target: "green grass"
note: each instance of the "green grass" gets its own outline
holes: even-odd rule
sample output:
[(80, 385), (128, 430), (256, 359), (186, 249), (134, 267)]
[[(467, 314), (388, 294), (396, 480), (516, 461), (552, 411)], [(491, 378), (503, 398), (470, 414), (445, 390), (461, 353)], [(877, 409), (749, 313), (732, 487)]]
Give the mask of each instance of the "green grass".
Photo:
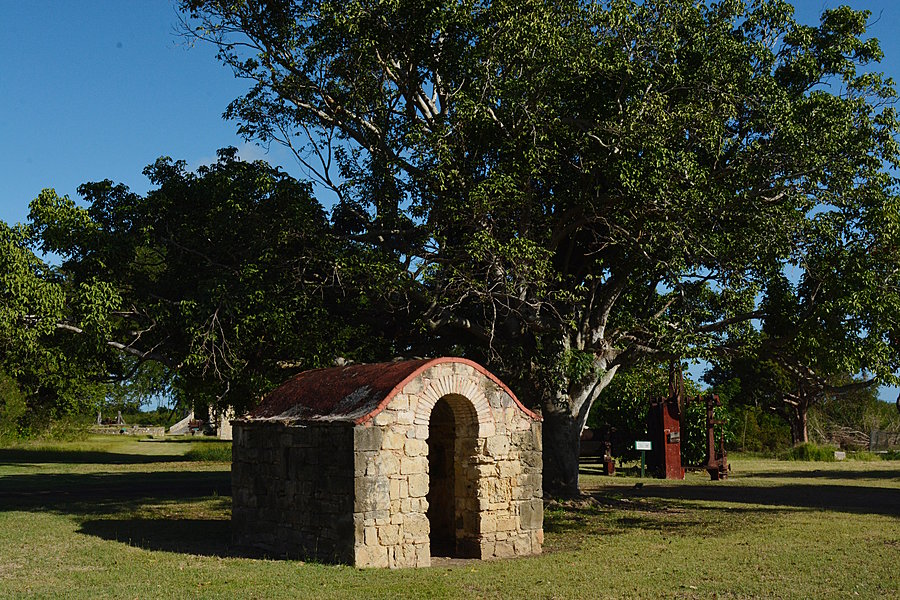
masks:
[(232, 458), (232, 450), (230, 442), (222, 442), (217, 440), (211, 441), (196, 442), (192, 443), (190, 448), (185, 454), (185, 458), (192, 461), (213, 462), (230, 462)]
[(557, 598), (900, 598), (897, 564), (900, 550), (900, 461), (809, 463), (734, 457), (732, 477), (712, 484), (705, 474), (690, 473), (684, 482), (583, 475), (587, 498), (574, 502), (548, 502), (545, 512), (545, 553), (540, 557), (488, 562), (473, 561), (424, 569), (387, 571), (243, 557), (230, 544), (229, 462), (185, 460), (200, 444), (192, 440), (157, 442), (91, 438), (80, 443), (0, 449), (0, 597), (137, 598)]

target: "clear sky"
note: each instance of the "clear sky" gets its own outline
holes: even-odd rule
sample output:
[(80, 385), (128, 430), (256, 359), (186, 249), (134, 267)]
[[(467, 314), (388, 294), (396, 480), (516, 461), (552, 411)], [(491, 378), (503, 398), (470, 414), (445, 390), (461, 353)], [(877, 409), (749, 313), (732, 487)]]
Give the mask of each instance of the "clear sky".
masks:
[[(46, 186), (75, 198), (78, 184), (107, 178), (124, 183), (140, 194), (149, 188), (141, 169), (162, 155), (185, 160), (192, 167), (213, 161), (218, 147), (237, 146), (243, 159), (264, 158), (300, 178), (303, 174), (285, 151), (274, 147), (270, 153), (237, 137), (234, 124), (220, 118), (225, 106), (249, 86), (216, 61), (212, 47), (190, 46), (175, 33), (179, 16), (170, 0), (0, 0), (0, 120), (0, 220), (13, 223), (25, 220), (29, 202)], [(822, 10), (844, 4), (873, 11), (870, 33), (881, 40), (885, 58), (880, 69), (900, 81), (900, 3), (895, 0), (796, 0), (797, 20), (815, 25)]]

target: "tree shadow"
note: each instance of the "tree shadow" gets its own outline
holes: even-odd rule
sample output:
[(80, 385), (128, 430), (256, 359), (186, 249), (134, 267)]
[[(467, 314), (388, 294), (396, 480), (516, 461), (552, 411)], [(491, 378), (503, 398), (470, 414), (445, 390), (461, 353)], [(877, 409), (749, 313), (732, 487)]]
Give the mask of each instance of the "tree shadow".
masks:
[(591, 494), (597, 496), (613, 495), (622, 498), (647, 498), (686, 501), (704, 501), (738, 503), (840, 512), (887, 515), (895, 517), (900, 516), (900, 490), (892, 488), (832, 485), (809, 485), (793, 484), (770, 486), (754, 486), (718, 484), (706, 485), (675, 485), (657, 486), (646, 484), (639, 488), (631, 488), (623, 486), (605, 486), (591, 490)]
[(78, 532), (111, 541), (115, 541), (146, 550), (182, 553), (205, 556), (225, 557), (250, 556), (231, 545), (231, 520), (215, 519), (182, 519), (178, 518), (158, 519), (137, 519), (93, 519), (82, 522)]
[(13, 448), (15, 449), (0, 449), (0, 465), (7, 466), (26, 466), (30, 464), (45, 463), (84, 464), (140, 464), (177, 462), (187, 460), (181, 455), (127, 454), (97, 451)]
[(875, 469), (847, 471), (837, 470), (821, 470), (817, 469), (812, 471), (806, 470), (776, 471), (763, 471), (750, 473), (749, 476), (761, 478), (794, 478), (798, 479), (809, 478), (859, 480), (870, 479), (877, 480), (881, 479), (888, 480), (900, 480), (900, 469), (880, 470)]
[(102, 514), (133, 508), (151, 502), (170, 500), (186, 500), (214, 496), (230, 496), (231, 488), (230, 471), (164, 471), (157, 472), (100, 473), (86, 474), (32, 474), (10, 475), (0, 478), (0, 511), (43, 511), (80, 516)]

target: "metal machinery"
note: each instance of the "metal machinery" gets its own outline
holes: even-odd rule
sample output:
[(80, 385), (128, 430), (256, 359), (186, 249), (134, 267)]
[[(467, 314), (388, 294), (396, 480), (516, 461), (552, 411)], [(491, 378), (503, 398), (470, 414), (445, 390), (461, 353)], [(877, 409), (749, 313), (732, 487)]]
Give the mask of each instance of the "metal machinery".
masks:
[(683, 378), (680, 368), (675, 368), (678, 363), (672, 362), (669, 372), (669, 395), (664, 398), (656, 398), (651, 400), (648, 416), (648, 432), (653, 446), (650, 456), (650, 466), (662, 477), (668, 479), (684, 479), (684, 471), (681, 459), (681, 437), (683, 408), (686, 402), (704, 402), (706, 406), (707, 454), (704, 468), (709, 473), (712, 480), (726, 479), (728, 471), (727, 455), (724, 442), (724, 429), (721, 430), (718, 450), (716, 446), (715, 426), (724, 424), (724, 421), (715, 419), (714, 411), (716, 406), (722, 406), (718, 395), (698, 396), (694, 398), (685, 398)]
[(707, 447), (707, 458), (706, 469), (712, 480), (718, 480), (727, 478), (728, 471), (727, 454), (725, 447), (724, 428), (721, 431), (719, 451), (716, 450), (715, 429), (715, 425), (723, 425), (724, 421), (715, 419), (714, 414), (714, 410), (716, 406), (721, 406), (721, 402), (718, 395), (709, 395), (705, 397), (706, 407)]
[(669, 395), (664, 398), (656, 398), (651, 400), (648, 416), (648, 432), (652, 447), (648, 461), (651, 469), (656, 471), (662, 477), (668, 479), (684, 479), (684, 471), (681, 460), (681, 418), (684, 395), (683, 379), (680, 369), (676, 370), (673, 362), (669, 374)]

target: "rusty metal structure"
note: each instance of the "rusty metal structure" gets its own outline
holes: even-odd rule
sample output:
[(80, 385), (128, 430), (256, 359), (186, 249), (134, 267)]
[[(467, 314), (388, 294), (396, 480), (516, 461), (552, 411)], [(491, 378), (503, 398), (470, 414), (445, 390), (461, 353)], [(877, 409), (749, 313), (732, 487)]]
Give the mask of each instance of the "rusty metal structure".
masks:
[(684, 389), (682, 373), (672, 362), (669, 372), (669, 396), (662, 398), (651, 399), (648, 417), (648, 432), (652, 447), (649, 457), (649, 466), (663, 478), (670, 479), (684, 479), (684, 470), (681, 459), (681, 429), (682, 409), (684, 402)]
[(716, 448), (715, 425), (724, 425), (724, 421), (715, 419), (714, 410), (716, 406), (721, 406), (721, 402), (718, 395), (708, 395), (705, 397), (706, 407), (707, 449), (707, 454), (706, 469), (712, 480), (719, 480), (727, 478), (728, 471), (727, 454), (725, 447), (725, 438), (724, 428), (721, 429), (721, 433), (718, 453)]
[(667, 397), (651, 399), (648, 417), (648, 433), (653, 446), (650, 456), (650, 467), (657, 472), (660, 477), (668, 479), (684, 479), (685, 470), (682, 464), (681, 453), (681, 433), (683, 429), (683, 415), (686, 402), (703, 402), (706, 406), (707, 456), (703, 466), (713, 480), (727, 479), (728, 467), (723, 427), (720, 434), (718, 449), (716, 442), (716, 426), (724, 425), (724, 421), (715, 418), (715, 408), (722, 405), (718, 395), (695, 396), (691, 398), (685, 397), (683, 376), (680, 367), (680, 361), (672, 361), (669, 370), (669, 393)]

